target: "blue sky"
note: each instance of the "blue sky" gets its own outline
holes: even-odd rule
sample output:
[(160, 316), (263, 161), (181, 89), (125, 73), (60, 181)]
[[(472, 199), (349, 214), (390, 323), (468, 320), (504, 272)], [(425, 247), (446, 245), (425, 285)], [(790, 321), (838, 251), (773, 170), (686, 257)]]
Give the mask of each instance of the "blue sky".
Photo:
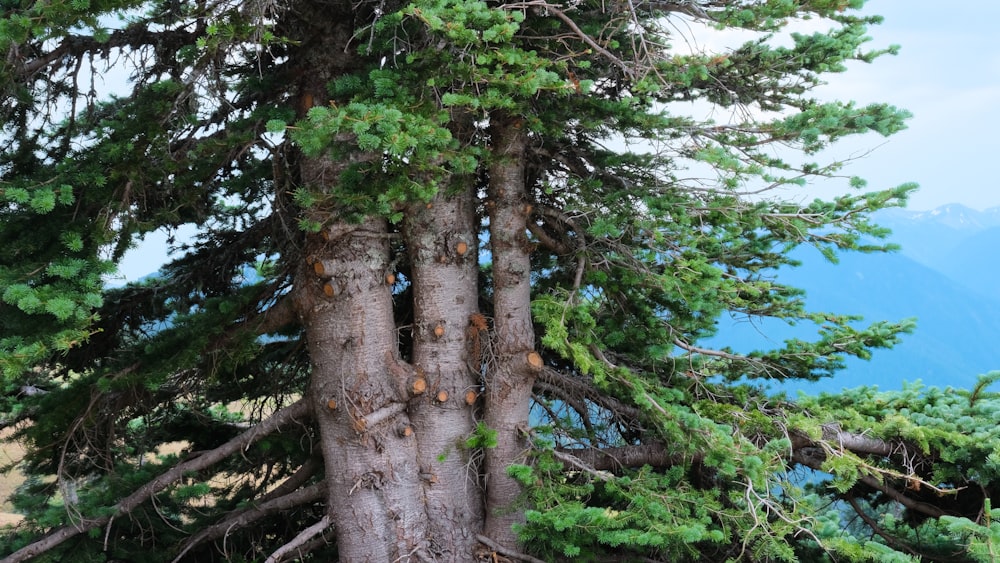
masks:
[(890, 187), (912, 180), (922, 187), (911, 199), (909, 209), (925, 210), (949, 203), (960, 203), (976, 209), (1000, 206), (1000, 189), (996, 169), (1000, 161), (997, 138), (1000, 128), (1000, 43), (996, 39), (996, 23), (1000, 18), (1000, 3), (993, 0), (974, 0), (950, 7), (942, 3), (913, 0), (869, 0), (864, 11), (883, 15), (886, 22), (869, 30), (873, 40), (869, 45), (877, 48), (895, 44), (902, 46), (899, 55), (882, 57), (871, 65), (857, 64), (845, 75), (833, 76), (825, 89), (833, 97), (864, 102), (882, 101), (907, 109), (914, 114), (908, 129), (886, 140), (872, 135), (851, 144), (852, 149), (878, 147), (866, 157), (854, 162), (847, 171), (868, 179), (870, 188)]

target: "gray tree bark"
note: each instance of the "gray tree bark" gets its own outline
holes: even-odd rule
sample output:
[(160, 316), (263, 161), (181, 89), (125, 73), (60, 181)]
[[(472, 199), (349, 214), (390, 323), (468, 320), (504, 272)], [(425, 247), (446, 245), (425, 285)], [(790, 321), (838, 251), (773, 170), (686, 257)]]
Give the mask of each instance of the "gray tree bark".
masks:
[[(415, 436), (396, 432), (395, 427), (412, 425), (406, 412), (405, 368), (400, 359), (390, 283), (385, 278), (390, 272), (388, 226), (384, 219), (368, 218), (358, 223), (348, 221), (335, 201), (322, 207), (309, 209), (307, 218), (324, 226), (321, 232), (307, 235), (295, 281), (297, 309), (305, 328), (312, 364), (309, 394), (318, 428), (325, 473), (327, 510), (336, 532), (339, 558), (348, 562), (401, 561), (429, 550), (426, 515)], [(301, 29), (302, 40), (293, 55), (301, 69), (299, 111), (326, 103), (328, 82), (360, 66), (360, 56), (351, 43), (354, 32), (372, 6), (342, 2), (296, 2), (287, 12)], [(327, 193), (341, 181), (341, 173), (355, 161), (374, 158), (378, 155), (356, 153), (337, 162), (326, 156), (302, 159), (300, 184), (317, 193)]]
[(470, 557), (482, 526), (483, 501), (479, 485), (479, 467), (463, 447), (474, 426), (474, 409), (480, 383), (470, 367), (467, 340), (470, 317), (478, 311), (478, 266), (473, 193), (471, 187), (451, 196), (441, 192), (431, 203), (414, 205), (408, 215), (404, 230), (412, 267), (412, 285), (414, 300), (413, 355), (414, 380), (421, 379), (427, 390), (411, 399), (410, 410), (419, 446), (418, 457), (427, 509), (429, 531), (438, 554), (446, 560), (464, 560)]
[(540, 366), (540, 360), (534, 352), (534, 335), (530, 305), (530, 251), (527, 236), (527, 222), (530, 211), (525, 183), (525, 156), (527, 137), (520, 120), (494, 115), (490, 128), (494, 159), (489, 168), (489, 196), (487, 207), (490, 213), (490, 242), (493, 266), (494, 339), (493, 350), (496, 357), (486, 373), (486, 399), (484, 405), (484, 421), (489, 428), (497, 432), (497, 446), (486, 451), (484, 471), (487, 491), (485, 535), (505, 547), (517, 546), (518, 540), (511, 526), (523, 521), (523, 511), (516, 504), (522, 491), (518, 482), (507, 475), (508, 465), (522, 461), (528, 446), (527, 431), (532, 388)]

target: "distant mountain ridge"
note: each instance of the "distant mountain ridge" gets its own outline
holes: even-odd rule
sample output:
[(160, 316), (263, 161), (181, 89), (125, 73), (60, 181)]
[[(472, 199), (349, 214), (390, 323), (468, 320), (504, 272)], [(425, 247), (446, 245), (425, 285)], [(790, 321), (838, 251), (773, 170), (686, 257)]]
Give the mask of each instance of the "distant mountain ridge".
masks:
[[(895, 321), (915, 317), (918, 329), (893, 350), (875, 352), (872, 361), (850, 360), (847, 369), (833, 378), (818, 382), (782, 386), (786, 390), (812, 393), (873, 384), (883, 389), (899, 389), (904, 381), (921, 380), (925, 385), (964, 387), (974, 385), (978, 374), (1000, 369), (1000, 239), (1000, 207), (978, 211), (959, 204), (949, 204), (930, 211), (882, 210), (874, 215), (875, 222), (894, 231), (887, 241), (902, 245), (899, 252), (887, 254), (843, 253), (837, 265), (826, 262), (815, 249), (801, 248), (794, 251), (803, 266), (780, 271), (777, 281), (805, 289), (807, 305), (814, 310), (864, 315), (866, 323), (881, 320)], [(741, 351), (778, 345), (788, 337), (812, 338), (816, 330), (803, 326), (790, 328), (780, 323), (767, 323), (751, 327), (722, 323), (720, 340)]]
[(876, 221), (893, 230), (891, 240), (902, 246), (901, 253), (939, 272), (967, 288), (988, 298), (1000, 300), (1000, 213), (1000, 206), (979, 211), (957, 204), (949, 204), (930, 211), (916, 212), (895, 209), (883, 211), (875, 215)]
[(954, 203), (941, 206), (932, 210), (922, 211), (909, 210), (904, 208), (892, 208), (881, 210), (875, 213), (875, 217), (881, 220), (898, 221), (920, 224), (934, 224), (958, 230), (980, 230), (1000, 226), (1000, 206), (986, 209), (981, 211), (970, 208), (961, 204)]

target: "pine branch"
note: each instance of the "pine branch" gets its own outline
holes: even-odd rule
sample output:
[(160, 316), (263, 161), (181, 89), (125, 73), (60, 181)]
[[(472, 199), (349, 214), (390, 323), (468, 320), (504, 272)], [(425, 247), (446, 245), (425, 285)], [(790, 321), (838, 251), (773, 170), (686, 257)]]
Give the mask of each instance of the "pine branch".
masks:
[(877, 478), (871, 475), (862, 475), (859, 480), (863, 483), (876, 490), (881, 492), (893, 500), (907, 508), (934, 518), (946, 515), (947, 512), (931, 504), (912, 499), (902, 492), (892, 487), (885, 485)]
[(910, 546), (885, 531), (859, 504), (855, 496), (849, 494), (844, 496), (844, 498), (855, 512), (870, 529), (876, 534), (881, 537), (891, 546), (899, 550), (904, 550), (913, 555), (917, 555), (917, 552), (913, 550)]
[(631, 78), (635, 77), (634, 71), (620, 58), (609, 51), (598, 43), (578, 26), (576, 22), (571, 18), (556, 5), (548, 3), (544, 0), (531, 0), (526, 2), (509, 3), (500, 7), (504, 9), (519, 9), (532, 8), (541, 9), (556, 16), (569, 28), (576, 37), (620, 69)]
[(161, 46), (172, 45), (178, 48), (182, 46), (194, 43), (197, 38), (196, 34), (185, 29), (176, 29), (152, 32), (146, 27), (135, 25), (113, 32), (106, 41), (100, 41), (90, 36), (68, 35), (53, 49), (31, 60), (25, 62), (16, 70), (19, 76), (31, 76), (40, 71), (52, 72), (45, 68), (56, 62), (83, 59), (85, 54), (107, 53), (110, 49), (127, 47), (133, 49), (145, 46)]
[(209, 467), (223, 460), (230, 455), (244, 449), (285, 425), (310, 415), (310, 407), (307, 399), (300, 400), (276, 412), (269, 418), (217, 448), (175, 466), (143, 486), (114, 506), (114, 514), (90, 520), (84, 520), (71, 525), (58, 528), (43, 538), (22, 548), (3, 559), (0, 563), (13, 563), (28, 560), (45, 552), (80, 534), (109, 523), (116, 517), (127, 514), (168, 486), (181, 479), (190, 472), (196, 472)]

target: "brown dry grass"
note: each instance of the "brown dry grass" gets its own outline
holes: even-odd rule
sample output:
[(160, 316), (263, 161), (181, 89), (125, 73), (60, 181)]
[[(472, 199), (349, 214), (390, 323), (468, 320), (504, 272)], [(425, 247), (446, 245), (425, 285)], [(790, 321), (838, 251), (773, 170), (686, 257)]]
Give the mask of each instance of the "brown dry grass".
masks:
[[(9, 499), (15, 490), (24, 482), (25, 477), (17, 468), (5, 470), (0, 476), (0, 527), (12, 524), (16, 524), (23, 520), (23, 515), (12, 512), (13, 507)], [(25, 451), (20, 443), (7, 441), (14, 429), (8, 428), (0, 431), (0, 467), (10, 468), (23, 458)], [(154, 460), (159, 455), (178, 454), (190, 445), (186, 442), (179, 441), (162, 444), (152, 453), (148, 454), (149, 460)], [(229, 480), (242, 478), (242, 476), (222, 475), (213, 478), (213, 485), (223, 485)], [(208, 505), (215, 501), (210, 495), (209, 497), (192, 501), (196, 503), (200, 502)], [(229, 408), (239, 410), (247, 410), (239, 403), (232, 403)]]
[[(6, 470), (0, 477), (0, 526), (18, 523), (23, 518), (18, 514), (11, 512), (12, 507), (8, 499), (14, 491), (24, 480), (23, 474), (15, 468)], [(0, 433), (0, 467), (10, 467), (24, 456), (24, 449), (19, 443), (6, 441), (13, 430), (7, 429)]]

